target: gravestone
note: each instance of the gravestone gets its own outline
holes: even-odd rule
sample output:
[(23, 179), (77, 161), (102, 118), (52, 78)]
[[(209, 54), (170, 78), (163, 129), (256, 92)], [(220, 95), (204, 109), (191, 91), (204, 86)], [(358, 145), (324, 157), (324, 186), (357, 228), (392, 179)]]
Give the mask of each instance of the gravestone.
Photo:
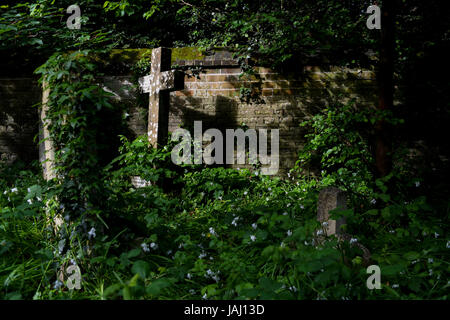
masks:
[(321, 190), (319, 194), (317, 207), (318, 207), (317, 219), (326, 226), (326, 232), (328, 236), (336, 234), (342, 234), (341, 226), (345, 223), (345, 218), (343, 217), (336, 220), (330, 219), (330, 211), (336, 209), (346, 209), (346, 193), (343, 191), (335, 187), (328, 187)]
[(171, 66), (171, 49), (159, 47), (152, 50), (151, 69), (151, 74), (139, 79), (139, 83), (141, 88), (144, 93), (149, 93), (148, 128), (148, 137), (149, 143), (155, 147), (166, 144), (168, 136), (169, 119), (170, 91), (180, 90), (184, 89), (184, 73), (179, 71), (169, 70)]

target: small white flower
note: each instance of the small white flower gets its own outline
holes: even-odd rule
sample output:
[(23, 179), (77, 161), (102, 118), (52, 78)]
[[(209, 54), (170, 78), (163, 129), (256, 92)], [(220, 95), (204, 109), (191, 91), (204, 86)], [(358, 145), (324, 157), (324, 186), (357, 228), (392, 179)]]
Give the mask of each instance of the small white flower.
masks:
[(285, 247), (285, 243), (283, 242), (281, 242), (280, 245), (280, 247), (283, 247), (281, 248)]
[(420, 182), (418, 181), (416, 181), (415, 184), (416, 187), (419, 187), (420, 186)]
[(431, 269), (428, 270), (429, 272), (430, 277), (433, 273), (433, 270)]
[(268, 191), (271, 191), (272, 190), (271, 187), (268, 187)]
[(317, 237), (318, 236), (323, 234), (323, 230), (318, 230), (316, 233)]
[(399, 288), (399, 284), (393, 284), (392, 287), (393, 289), (398, 288)]
[(286, 212), (284, 212), (283, 215), (286, 216), (289, 214)]
[(13, 193), (17, 193), (18, 191), (19, 190), (15, 187), (11, 189), (12, 194)]
[(377, 200), (376, 202), (376, 199), (372, 199), (370, 202), (372, 203), (370, 204), (376, 204)]
[(209, 233), (212, 235), (216, 236), (217, 235), (214, 229), (215, 228), (210, 227), (209, 229)]
[(288, 202), (287, 207), (290, 207), (291, 205), (291, 203), (289, 203)]
[(155, 250), (159, 247), (158, 246), (156, 243), (152, 242), (150, 244), (150, 248)]
[(287, 236), (291, 236), (292, 235), (292, 231), (290, 230), (287, 231)]
[(187, 279), (191, 279), (192, 277), (193, 276), (189, 273), (186, 275)]
[(291, 176), (290, 171), (289, 173), (288, 171), (287, 175), (290, 179)]
[(142, 242), (141, 247), (144, 252), (149, 252), (150, 250), (148, 246), (148, 245), (149, 244), (143, 243)]
[(297, 288), (295, 286), (291, 286), (290, 288), (289, 286), (289, 290), (293, 292), (297, 292)]
[(239, 220), (239, 217), (237, 217), (233, 219), (231, 223), (233, 226), (237, 226), (237, 220)]
[(323, 228), (324, 227), (328, 227), (328, 225), (329, 225), (327, 221), (326, 221), (322, 223)]
[(38, 196), (37, 195), (37, 200), (40, 201), (42, 201), (42, 199)]
[(304, 209), (304, 206), (302, 205), (299, 206), (301, 207), (299, 208)]
[(9, 192), (6, 190), (2, 193), (5, 195)]
[(242, 194), (247, 195), (249, 193), (246, 191)]
[(30, 199), (28, 199), (27, 202), (31, 205), (32, 204), (32, 200)]
[(254, 241), (256, 240), (256, 236), (255, 235), (251, 235), (250, 237), (251, 241), (255, 242)]
[(252, 228), (256, 230), (257, 229), (257, 225), (258, 224), (254, 223), (250, 226), (252, 226)]
[(58, 289), (63, 286), (63, 284), (60, 280), (56, 280), (54, 284), (54, 289)]
[(31, 191), (31, 190), (28, 186), (27, 191), (29, 194)]
[(216, 283), (219, 282), (220, 278), (219, 276), (215, 275), (211, 277)]
[(222, 196), (218, 196), (218, 199), (221, 200), (222, 200)]
[(257, 170), (254, 174), (256, 175), (254, 176), (258, 176), (259, 174), (259, 172)]
[(195, 290), (194, 289), (190, 289), (189, 292), (191, 295), (195, 295)]
[(390, 230), (389, 233), (394, 234), (395, 232), (395, 230)]
[(70, 259), (71, 266), (72, 265), (77, 265), (76, 261), (74, 259)]
[(202, 259), (207, 256), (207, 254), (203, 252), (197, 257), (200, 259)]
[(350, 241), (351, 244), (356, 243), (358, 240), (355, 238), (351, 238)]
[(207, 300), (207, 294), (205, 293), (202, 297), (202, 299)]
[(447, 241), (446, 246), (447, 250), (448, 249), (450, 248), (450, 241)]
[(438, 238), (440, 236), (436, 231), (434, 234), (435, 238)]
[(428, 263), (433, 263), (434, 261), (434, 259), (432, 258), (428, 258)]
[(168, 250), (166, 253), (166, 255), (171, 255), (173, 251), (172, 250)]
[(88, 233), (89, 237), (89, 240), (92, 236), (93, 237), (95, 238), (96, 236), (96, 232), (95, 228), (92, 227)]

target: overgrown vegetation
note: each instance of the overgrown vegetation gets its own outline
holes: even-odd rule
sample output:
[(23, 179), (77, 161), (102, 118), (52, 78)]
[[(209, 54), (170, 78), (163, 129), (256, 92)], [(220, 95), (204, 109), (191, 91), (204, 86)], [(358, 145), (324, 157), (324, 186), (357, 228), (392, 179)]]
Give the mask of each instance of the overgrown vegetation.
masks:
[[(437, 184), (428, 174), (433, 168), (413, 162), (402, 156), (409, 145), (396, 138), (396, 164), (390, 174), (380, 179), (375, 179), (372, 143), (373, 125), (381, 118), (399, 129), (404, 124), (396, 113), (360, 109), (353, 104), (341, 105), (332, 104), (303, 125), (310, 129), (308, 140), (296, 166), (286, 179), (261, 176), (258, 170), (238, 170), (197, 166), (174, 166), (170, 160), (171, 144), (157, 150), (148, 147), (146, 136), (130, 141), (122, 135), (119, 156), (109, 163), (102, 162), (106, 141), (100, 122), (105, 112), (122, 113), (120, 107), (110, 103), (108, 95), (97, 83), (98, 70), (87, 48), (197, 44), (202, 46), (233, 45), (242, 57), (257, 55), (275, 67), (292, 66), (292, 62), (326, 60), (338, 52), (347, 65), (364, 64), (369, 58), (362, 52), (375, 47), (376, 40), (357, 27), (365, 21), (349, 19), (362, 8), (351, 1), (299, 1), (264, 2), (232, 1), (156, 2), (149, 8), (145, 1), (106, 1), (102, 7), (89, 0), (80, 1), (80, 7), (90, 7), (84, 13), (82, 31), (69, 31), (60, 27), (65, 8), (55, 8), (53, 1), (39, 0), (35, 4), (3, 5), (1, 37), (3, 49), (34, 50), (44, 56), (55, 49), (75, 52), (53, 54), (37, 72), (52, 89), (49, 98), (50, 131), (56, 150), (56, 178), (48, 182), (42, 180), (38, 164), (32, 169), (17, 165), (0, 167), (0, 299), (236, 299), (447, 299), (449, 286), (448, 183), (441, 178)], [(334, 214), (347, 217), (346, 232), (371, 251), (371, 263), (381, 267), (382, 290), (368, 290), (366, 267), (362, 251), (348, 242), (340, 242), (334, 237), (323, 237), (324, 228), (316, 219), (318, 191), (327, 186), (338, 186), (349, 193), (348, 209)], [(418, 13), (401, 15), (404, 22), (396, 48), (404, 48), (397, 58), (404, 77), (415, 60), (445, 45), (442, 23), (436, 22), (440, 31), (421, 48), (415, 48), (407, 30)], [(71, 265), (79, 266), (82, 273), (81, 290), (69, 290), (57, 275)], [(137, 189), (131, 182), (136, 175), (152, 184)], [(129, 29), (127, 23), (138, 16), (150, 19), (149, 24), (133, 23)], [(427, 84), (437, 92), (443, 85), (432, 78)], [(164, 39), (158, 33), (172, 21)], [(439, 95), (432, 107), (438, 109), (443, 105)], [(182, 36), (175, 29), (184, 26)], [(447, 169), (435, 168), (441, 175)], [(135, 68), (147, 69), (148, 63)], [(45, 28), (38, 25), (46, 19)]]

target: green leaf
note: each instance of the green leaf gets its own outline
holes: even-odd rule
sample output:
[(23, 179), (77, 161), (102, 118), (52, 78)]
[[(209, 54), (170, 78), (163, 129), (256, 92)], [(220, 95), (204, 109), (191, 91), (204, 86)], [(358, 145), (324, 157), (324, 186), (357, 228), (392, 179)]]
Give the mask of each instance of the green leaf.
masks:
[(139, 260), (135, 262), (132, 267), (132, 272), (139, 275), (142, 279), (146, 279), (146, 278), (150, 273), (150, 267), (148, 263), (144, 261), (140, 260)]

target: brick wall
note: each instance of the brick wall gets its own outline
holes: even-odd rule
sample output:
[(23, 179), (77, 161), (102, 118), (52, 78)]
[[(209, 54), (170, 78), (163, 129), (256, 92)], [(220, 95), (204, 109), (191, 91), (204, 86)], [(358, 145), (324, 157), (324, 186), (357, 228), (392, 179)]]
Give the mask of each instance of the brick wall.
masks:
[[(171, 93), (171, 108), (169, 114), (169, 130), (173, 131), (179, 127), (192, 128), (194, 120), (202, 120), (204, 132), (207, 128), (234, 129), (243, 126), (255, 129), (280, 129), (280, 175), (284, 173), (296, 163), (298, 153), (304, 142), (304, 132), (298, 123), (319, 111), (335, 99), (345, 102), (353, 98), (361, 105), (376, 105), (376, 86), (373, 72), (365, 70), (358, 70), (334, 67), (321, 68), (315, 67), (305, 67), (301, 75), (283, 75), (264, 67), (255, 67), (256, 74), (252, 76), (242, 77), (239, 65), (230, 52), (219, 50), (210, 54), (198, 53), (182, 48), (173, 50), (172, 67), (186, 70), (185, 89)], [(0, 79), (0, 150), (2, 159), (34, 159), (39, 156), (33, 138), (38, 132), (38, 112), (32, 105), (40, 101), (41, 91), (35, 80), (26, 78), (16, 79)], [(105, 89), (113, 92), (118, 102), (125, 105), (128, 113), (128, 125), (132, 136), (146, 134), (146, 113), (148, 95), (138, 91), (131, 75), (122, 75), (103, 78)], [(243, 86), (253, 98), (248, 101), (241, 99), (240, 93)], [(139, 52), (150, 58), (149, 50), (142, 48)], [(195, 76), (189, 67), (199, 68), (200, 72)], [(126, 57), (134, 57), (134, 51), (126, 50)], [(114, 53), (115, 60), (120, 53), (117, 49)]]
[(0, 160), (8, 162), (12, 162), (18, 158), (25, 161), (37, 160), (39, 155), (38, 150), (34, 138), (38, 131), (38, 108), (33, 106), (41, 101), (41, 90), (36, 80), (32, 78), (0, 78)]

